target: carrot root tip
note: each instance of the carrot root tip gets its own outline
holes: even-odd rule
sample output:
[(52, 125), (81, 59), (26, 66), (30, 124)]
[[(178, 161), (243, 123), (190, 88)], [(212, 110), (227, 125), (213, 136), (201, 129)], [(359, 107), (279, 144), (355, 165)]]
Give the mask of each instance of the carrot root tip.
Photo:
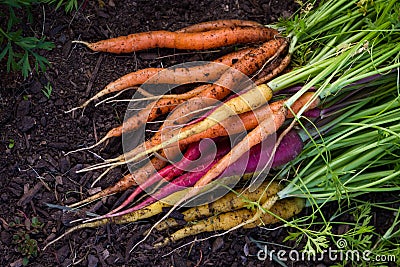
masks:
[(73, 40), (72, 43), (76, 43), (83, 44), (89, 47), (90, 45), (90, 43), (88, 42), (76, 40)]

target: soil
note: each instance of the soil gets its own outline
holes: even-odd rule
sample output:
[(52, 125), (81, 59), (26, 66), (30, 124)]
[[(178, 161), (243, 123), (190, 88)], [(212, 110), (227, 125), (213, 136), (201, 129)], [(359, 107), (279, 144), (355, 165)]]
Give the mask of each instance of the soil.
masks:
[[(0, 130), (0, 221), (0, 266), (21, 266), (23, 257), (12, 238), (18, 229), (28, 234), (38, 242), (38, 255), (29, 259), (29, 266), (237, 266), (271, 266), (277, 263), (260, 261), (255, 256), (259, 250), (250, 238), (291, 246), (295, 243), (282, 241), (287, 235), (287, 230), (283, 228), (271, 231), (260, 228), (234, 231), (219, 237), (213, 237), (176, 250), (179, 246), (191, 241), (193, 237), (160, 249), (153, 249), (151, 244), (167, 233), (156, 233), (131, 253), (130, 249), (141, 239), (142, 233), (151, 225), (150, 221), (122, 226), (110, 225), (96, 229), (80, 230), (68, 236), (46, 250), (41, 249), (48, 242), (67, 229), (72, 218), (60, 209), (47, 207), (46, 203), (65, 205), (81, 199), (100, 187), (104, 187), (116, 181), (125, 173), (126, 169), (116, 169), (99, 182), (94, 189), (89, 186), (99, 172), (75, 173), (82, 167), (99, 161), (97, 154), (104, 158), (112, 157), (121, 151), (120, 140), (116, 139), (96, 150), (94, 155), (88, 152), (65, 155), (70, 150), (89, 145), (102, 136), (112, 127), (120, 124), (125, 112), (125, 104), (90, 106), (82, 113), (78, 112), (65, 114), (65, 110), (75, 107), (108, 83), (129, 72), (148, 67), (170, 66), (181, 62), (197, 60), (208, 60), (215, 56), (210, 53), (187, 53), (165, 49), (156, 49), (124, 55), (114, 55), (91, 52), (81, 45), (73, 44), (72, 40), (96, 41), (101, 39), (138, 32), (163, 29), (174, 30), (199, 22), (220, 19), (249, 19), (265, 24), (276, 22), (278, 18), (290, 16), (298, 7), (293, 1), (262, 0), (234, 1), (230, 0), (136, 1), (114, 1), (110, 0), (101, 5), (100, 1), (85, 1), (78, 11), (66, 15), (61, 8), (56, 11), (50, 7), (37, 7), (32, 10), (35, 19), (33, 24), (25, 25), (39, 37), (43, 34), (56, 44), (56, 48), (43, 54), (52, 64), (45, 74), (33, 74), (27, 79), (22, 79), (18, 73), (6, 73), (5, 69), (1, 69)], [(91, 206), (90, 211), (102, 214), (109, 210), (121, 195), (110, 197)], [(38, 233), (32, 233), (33, 227), (28, 221), (36, 216), (43, 224)], [(52, 87), (51, 95), (48, 99), (41, 90)], [(21, 225), (10, 224), (18, 217), (22, 220)], [(383, 216), (382, 226), (389, 221)], [(211, 234), (201, 234), (198, 238), (207, 237)], [(319, 266), (330, 264), (322, 261)], [(337, 207), (332, 203), (331, 211)]]

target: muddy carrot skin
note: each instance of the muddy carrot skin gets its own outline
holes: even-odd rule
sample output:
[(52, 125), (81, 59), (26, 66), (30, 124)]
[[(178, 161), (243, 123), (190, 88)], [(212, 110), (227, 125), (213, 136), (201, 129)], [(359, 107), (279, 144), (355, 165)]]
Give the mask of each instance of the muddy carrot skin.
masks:
[(180, 33), (184, 32), (188, 33), (201, 32), (219, 29), (225, 28), (236, 27), (256, 27), (260, 28), (264, 27), (263, 25), (259, 23), (254, 21), (229, 19), (227, 20), (222, 20), (208, 21), (188, 26), (188, 27), (183, 28), (176, 31), (174, 31)]
[[(252, 48), (246, 48), (239, 50), (223, 56), (215, 60), (211, 63), (202, 65), (185, 67), (169, 68), (168, 69), (162, 68), (148, 68), (129, 73), (110, 83), (102, 90), (82, 104), (81, 108), (86, 107), (91, 102), (111, 93), (117, 92), (146, 83), (157, 84), (182, 84), (217, 80), (216, 79), (228, 68), (223, 65), (231, 66), (249, 52)], [(224, 65), (214, 64), (214, 63), (220, 63)]]
[[(239, 210), (222, 213), (199, 221), (195, 223), (189, 224), (173, 233), (162, 241), (154, 245), (154, 247), (161, 247), (186, 237), (195, 235), (204, 232), (210, 232), (222, 230), (227, 230), (244, 223), (255, 216), (256, 212), (249, 209), (239, 209)], [(271, 207), (270, 212), (262, 213), (260, 217), (250, 223), (243, 225), (243, 228), (253, 228), (259, 225), (266, 225), (280, 222), (280, 218), (287, 220), (301, 212), (305, 205), (304, 199), (296, 198), (289, 198), (287, 199), (279, 200)]]
[(99, 41), (94, 43), (84, 43), (89, 48), (94, 51), (114, 53), (118, 54), (123, 53), (129, 53), (142, 50), (154, 48), (169, 48), (195, 50), (203, 50), (232, 45), (237, 44), (263, 42), (270, 40), (279, 35), (278, 31), (270, 28), (252, 27), (232, 27), (200, 32), (194, 32), (190, 33), (186, 32), (154, 31), (131, 34), (127, 36), (123, 36)]

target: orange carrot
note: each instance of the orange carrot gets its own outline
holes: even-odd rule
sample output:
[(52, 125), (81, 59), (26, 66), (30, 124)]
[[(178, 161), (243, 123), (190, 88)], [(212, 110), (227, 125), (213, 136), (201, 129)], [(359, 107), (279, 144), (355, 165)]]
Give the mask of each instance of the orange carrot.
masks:
[(275, 29), (256, 27), (234, 27), (212, 30), (204, 32), (195, 32), (191, 33), (183, 32), (182, 33), (166, 31), (152, 31), (133, 34), (126, 36), (122, 36), (92, 43), (77, 41), (76, 42), (85, 44), (89, 48), (94, 51), (108, 52), (113, 53), (128, 53), (153, 48), (170, 48), (196, 50), (203, 50), (236, 44), (249, 43), (264, 42), (272, 39), (279, 34)]
[(255, 81), (255, 84), (258, 85), (265, 83), (272, 79), (276, 76), (284, 71), (288, 66), (290, 62), (291, 56), (290, 54), (289, 54), (285, 56), (279, 64), (279, 65), (272, 69), (271, 72), (266, 75), (262, 77), (261, 77)]
[[(254, 110), (228, 118), (220, 123), (215, 125), (207, 130), (184, 139), (179, 142), (179, 148), (182, 148), (187, 145), (206, 138), (212, 138), (230, 135), (237, 134), (246, 130), (251, 130), (258, 126), (259, 122), (265, 120), (274, 113), (278, 113), (287, 99), (283, 99), (271, 103), (267, 106), (263, 106)], [(126, 153), (122, 156), (118, 157), (121, 161), (131, 158), (138, 153), (157, 145), (159, 145), (162, 141), (167, 139), (176, 134), (176, 131), (186, 131), (195, 126), (193, 124), (175, 130), (171, 130), (167, 133), (164, 132), (168, 130), (162, 128), (167, 124), (165, 124), (160, 129), (160, 131), (156, 132), (151, 138), (134, 149)], [(296, 113), (315, 95), (311, 91), (304, 94), (292, 105), (291, 110)], [(307, 109), (308, 110), (315, 108), (319, 103), (318, 99), (311, 103)], [(293, 118), (292, 112), (288, 112), (285, 118)], [(191, 106), (195, 105), (194, 102), (186, 102)], [(182, 108), (183, 113), (187, 108)], [(180, 120), (177, 124), (181, 124)], [(200, 98), (199, 101), (203, 101)]]
[(202, 85), (200, 94), (198, 88), (183, 94), (178, 98), (162, 98), (150, 104), (133, 116), (125, 120), (123, 125), (117, 127), (112, 129), (97, 143), (89, 148), (92, 148), (100, 144), (113, 137), (118, 137), (127, 132), (134, 131), (147, 122), (153, 121), (158, 117), (171, 111), (178, 105), (182, 103), (187, 99), (193, 97), (193, 91), (196, 91), (198, 97), (217, 99), (222, 99), (228, 95), (231, 91), (229, 88), (233, 88), (238, 79), (238, 75), (240, 72), (246, 75), (250, 75), (258, 70), (267, 60), (275, 55), (278, 50), (287, 45), (287, 43), (283, 38), (279, 38), (267, 42), (257, 48), (253, 49), (236, 62), (233, 66), (226, 71), (215, 84)]
[(223, 20), (209, 21), (196, 24), (174, 31), (179, 33), (184, 32), (190, 33), (197, 32), (202, 32), (207, 31), (224, 28), (237, 27), (264, 27), (263, 25), (259, 23), (254, 21), (229, 19), (227, 20)]
[[(102, 90), (82, 104), (79, 108), (84, 108), (91, 102), (100, 98), (108, 94), (124, 90), (147, 82), (153, 84), (180, 84), (200, 82), (211, 82), (215, 80), (225, 72), (227, 68), (222, 65), (210, 63), (211, 64), (204, 64), (196, 66), (181, 67), (175, 68), (148, 68), (127, 74), (110, 83)], [(213, 61), (215, 63), (219, 63), (230, 66), (241, 58), (251, 50), (250, 48), (245, 48), (223, 56)]]

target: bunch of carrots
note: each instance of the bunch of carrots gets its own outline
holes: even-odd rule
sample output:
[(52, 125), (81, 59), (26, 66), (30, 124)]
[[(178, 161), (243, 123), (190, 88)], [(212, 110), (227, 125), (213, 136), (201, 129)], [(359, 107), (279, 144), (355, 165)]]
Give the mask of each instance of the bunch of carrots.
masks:
[[(54, 243), (66, 234), (85, 227), (97, 227), (111, 222), (119, 224), (133, 222), (154, 216), (169, 207), (169, 212), (146, 233), (146, 238), (154, 229), (163, 230), (181, 225), (169, 216), (174, 210), (180, 208), (185, 226), (154, 246), (161, 246), (184, 237), (206, 231), (229, 230), (285, 221), (302, 211), (309, 194), (291, 195), (298, 187), (290, 183), (287, 188), (282, 180), (267, 174), (270, 169), (293, 177), (297, 181), (302, 181), (290, 167), (293, 161), (306, 160), (311, 147), (327, 134), (351, 114), (346, 111), (358, 109), (370, 101), (363, 88), (375, 88), (375, 82), (382, 79), (384, 72), (389, 72), (389, 79), (395, 79), (391, 71), (399, 67), (398, 59), (400, 48), (393, 41), (380, 40), (380, 33), (392, 29), (392, 23), (385, 18), (390, 12), (396, 1), (389, 1), (389, 5), (382, 9), (366, 6), (364, 15), (355, 1), (339, 1), (325, 0), (311, 12), (305, 11), (281, 28), (274, 25), (268, 27), (252, 21), (222, 20), (201, 23), (175, 31), (155, 31), (128, 35), (92, 43), (77, 41), (95, 52), (126, 53), (155, 48), (168, 48), (192, 50), (204, 50), (230, 46), (242, 46), (237, 50), (213, 61), (200, 64), (186, 64), (167, 69), (149, 68), (130, 73), (109, 84), (102, 90), (74, 110), (82, 108), (110, 94), (133, 89), (136, 96), (131, 101), (124, 124), (111, 130), (95, 145), (71, 152), (92, 149), (110, 139), (123, 137), (127, 144), (123, 155), (83, 169), (78, 172), (106, 169), (94, 183), (115, 167), (127, 164), (130, 168), (130, 173), (114, 184), (98, 193), (69, 206), (70, 209), (76, 209), (99, 199), (136, 187), (123, 203), (106, 214), (92, 218), (70, 229), (64, 234), (50, 243)], [(163, 117), (161, 125), (154, 134), (133, 146), (132, 135), (143, 132), (147, 124)], [(166, 88), (174, 85), (191, 83), (194, 88), (182, 94), (170, 94)], [(374, 20), (375, 31), (364, 31), (370, 21), (359, 19), (364, 16)], [(375, 54), (368, 53), (366, 41), (374, 41)], [(311, 56), (299, 56), (299, 52), (313, 48)], [(161, 88), (157, 95), (150, 94), (146, 88)], [(143, 200), (133, 203), (142, 195)], [(353, 15), (343, 18), (343, 13)], [(342, 29), (336, 33), (339, 24)], [(304, 24), (297, 23), (300, 18)], [(396, 34), (394, 40), (400, 39)]]

